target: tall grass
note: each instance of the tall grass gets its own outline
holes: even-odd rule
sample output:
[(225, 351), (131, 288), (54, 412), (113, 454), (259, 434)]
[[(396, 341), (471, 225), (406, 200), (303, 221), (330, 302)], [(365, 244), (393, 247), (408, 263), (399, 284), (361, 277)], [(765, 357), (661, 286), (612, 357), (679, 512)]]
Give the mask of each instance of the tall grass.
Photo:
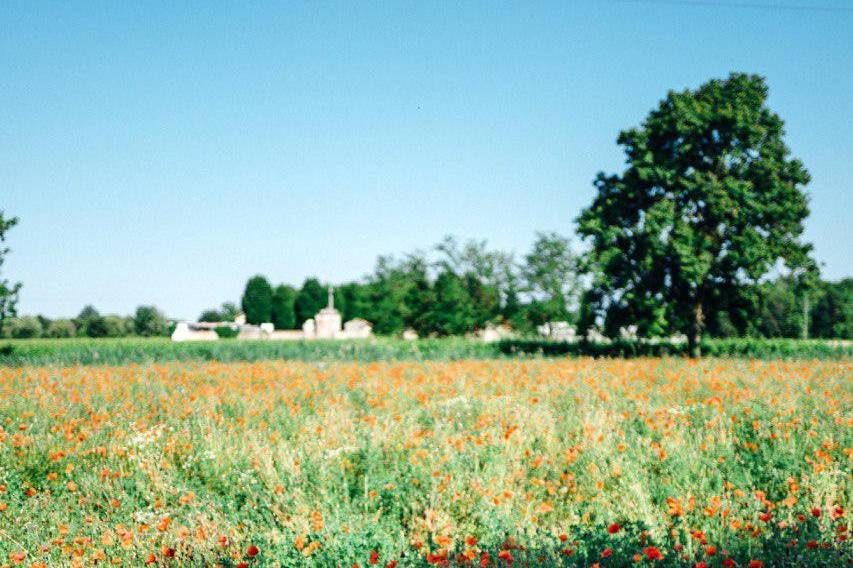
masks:
[[(345, 341), (244, 341), (232, 339), (213, 342), (197, 342), (175, 343), (165, 338), (123, 338), (119, 339), (49, 339), (15, 340), (0, 342), (0, 366), (36, 365), (119, 364), (179, 361), (219, 361), (224, 362), (274, 360), (330, 361), (438, 360), (484, 359), (509, 357), (568, 356), (622, 357), (647, 356), (680, 356), (685, 354), (685, 344), (656, 343), (652, 344), (620, 341), (606, 344), (552, 342), (539, 340), (510, 340), (488, 344), (473, 339), (459, 338), (425, 339), (410, 341), (387, 338)], [(841, 359), (853, 357), (852, 344), (817, 340), (805, 341), (781, 339), (712, 339), (703, 341), (703, 352), (708, 356), (771, 359)]]

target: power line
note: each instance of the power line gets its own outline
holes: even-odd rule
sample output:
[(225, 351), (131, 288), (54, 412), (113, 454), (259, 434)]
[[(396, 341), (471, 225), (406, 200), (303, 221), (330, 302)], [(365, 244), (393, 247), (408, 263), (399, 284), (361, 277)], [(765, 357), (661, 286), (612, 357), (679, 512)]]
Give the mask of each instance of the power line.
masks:
[(619, 2), (641, 4), (639, 3), (653, 4), (672, 5), (686, 7), (743, 8), (750, 9), (788, 11), (805, 11), (829, 13), (853, 13), (853, 7), (835, 6), (814, 6), (798, 4), (773, 4), (753, 2), (743, 2), (704, 0), (615, 0)]

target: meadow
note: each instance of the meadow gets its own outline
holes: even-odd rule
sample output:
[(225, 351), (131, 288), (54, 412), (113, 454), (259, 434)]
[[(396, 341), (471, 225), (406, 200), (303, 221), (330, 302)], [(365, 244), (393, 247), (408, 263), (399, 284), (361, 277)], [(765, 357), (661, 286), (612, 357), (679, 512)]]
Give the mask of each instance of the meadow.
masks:
[(45, 566), (423, 566), (591, 566), (841, 566), (852, 562), (848, 540), (853, 444), (853, 364), (849, 361), (792, 361), (652, 359), (615, 360), (580, 358), (566, 359), (369, 362), (183, 362), (89, 366), (25, 366), (0, 368), (0, 565)]

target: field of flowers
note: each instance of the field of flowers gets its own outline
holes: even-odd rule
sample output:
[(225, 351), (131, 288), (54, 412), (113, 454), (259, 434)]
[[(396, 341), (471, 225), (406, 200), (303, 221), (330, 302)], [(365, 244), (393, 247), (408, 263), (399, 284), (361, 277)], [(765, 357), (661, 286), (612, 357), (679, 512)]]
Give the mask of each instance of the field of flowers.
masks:
[(0, 565), (247, 566), (562, 566), (849, 566), (852, 560), (849, 541), (853, 443), (853, 361), (822, 361), (530, 359), (526, 360), (339, 363), (277, 362), (234, 363), (184, 362), (145, 365), (0, 368)]

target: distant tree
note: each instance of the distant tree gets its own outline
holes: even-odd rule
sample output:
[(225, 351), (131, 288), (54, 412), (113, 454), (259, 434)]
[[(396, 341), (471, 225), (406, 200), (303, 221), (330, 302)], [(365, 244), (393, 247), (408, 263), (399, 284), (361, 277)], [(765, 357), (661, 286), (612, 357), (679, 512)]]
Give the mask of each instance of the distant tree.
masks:
[(296, 292), (293, 287), (285, 285), (278, 285), (273, 292), (272, 315), (272, 322), (276, 329), (294, 329), (296, 325), (296, 316), (294, 307)]
[(205, 310), (199, 317), (198, 322), (233, 322), (236, 318), (240, 311), (234, 303), (228, 302), (224, 302), (219, 309), (213, 309)]
[(74, 322), (68, 319), (57, 319), (50, 322), (49, 326), (44, 330), (44, 336), (52, 338), (68, 338), (76, 336), (76, 328)]
[(313, 318), (322, 308), (326, 307), (328, 300), (328, 289), (322, 286), (317, 278), (312, 277), (306, 279), (295, 298), (294, 305), (297, 326), (301, 326), (307, 319)]
[(488, 284), (474, 272), (468, 272), (462, 278), (467, 295), (469, 304), (470, 326), (466, 332), (484, 328), (487, 323), (494, 321), (500, 316), (501, 308), (501, 299), (499, 290), (495, 284)]
[(801, 300), (798, 296), (795, 284), (792, 279), (783, 277), (761, 284), (762, 290), (761, 296), (762, 304), (757, 321), (757, 333), (765, 337), (790, 338), (799, 337), (802, 324), (802, 317)]
[(373, 273), (368, 278), (367, 295), (370, 307), (370, 315), (366, 318), (374, 324), (374, 332), (378, 334), (389, 334), (401, 332), (419, 316), (411, 311), (418, 308), (411, 305), (411, 290), (418, 286), (423, 277), (427, 274), (429, 265), (426, 257), (421, 251), (416, 251), (399, 260), (389, 256), (379, 256)]
[(199, 322), (213, 323), (218, 322), (226, 321), (220, 311), (215, 309), (209, 309), (202, 312), (198, 319)]
[[(5, 319), (16, 316), (16, 306), (18, 299), (18, 295), (21, 288), (21, 283), (12, 283), (4, 279), (0, 279), (0, 332), (2, 332)], [(4, 212), (0, 209), (0, 244), (6, 241), (6, 232), (18, 223), (18, 217), (12, 217), (8, 218), (4, 216)], [(0, 246), (0, 270), (5, 260), (5, 256), (9, 253), (10, 249), (7, 247)]]
[(431, 332), (440, 336), (459, 335), (472, 331), (477, 326), (476, 314), (464, 279), (451, 271), (447, 270), (440, 273), (436, 279), (433, 289), (434, 300), (427, 315), (428, 328)]
[(846, 278), (836, 283), (828, 282), (822, 284), (820, 294), (811, 311), (811, 328), (813, 337), (840, 339), (853, 339), (853, 278)]
[(486, 241), (470, 240), (461, 245), (454, 236), (446, 236), (435, 248), (439, 255), (435, 264), (439, 271), (450, 271), (466, 279), (466, 287), (474, 303), (476, 327), (481, 327), (487, 322), (500, 318), (509, 319), (505, 305), (510, 304), (509, 311), (516, 315), (519, 307), (517, 267), (511, 254), (496, 250), (489, 250)]
[(406, 293), (402, 300), (401, 311), (404, 315), (403, 319), (407, 328), (412, 328), (421, 336), (426, 336), (438, 332), (436, 318), (438, 309), (433, 287), (429, 279), (426, 264), (418, 262), (407, 266), (407, 272)]
[(36, 317), (30, 316), (8, 318), (6, 321), (2, 331), (2, 336), (6, 338), (23, 339), (36, 338), (41, 337), (43, 330), (40, 322)]
[(257, 325), (264, 323), (271, 322), (272, 318), (272, 297), (273, 293), (272, 288), (266, 278), (260, 275), (256, 275), (248, 280), (241, 302), (241, 306), (246, 318), (247, 323)]
[(87, 305), (81, 311), (75, 319), (75, 324), (79, 335), (90, 337), (107, 337), (108, 331), (104, 318), (92, 305)]
[(222, 319), (218, 321), (233, 322), (240, 313), (240, 309), (232, 302), (224, 302), (221, 306), (219, 312)]
[(670, 92), (640, 127), (621, 132), (618, 141), (627, 154), (628, 169), (620, 175), (597, 175), (595, 201), (578, 218), (578, 232), (591, 243), (586, 265), (598, 276), (593, 285), (603, 292), (597, 310), (607, 313), (607, 319), (636, 323), (644, 335), (678, 332), (687, 334), (691, 355), (698, 356), (707, 316), (742, 300), (741, 293), (762, 293), (755, 284), (782, 260), (793, 271), (814, 271), (814, 266), (808, 256), (810, 246), (799, 241), (808, 212), (806, 195), (800, 190), (810, 177), (800, 161), (790, 158), (784, 139), (783, 121), (765, 106), (768, 90), (763, 77), (734, 73), (727, 79), (710, 81), (694, 91)]
[(168, 331), (168, 322), (163, 313), (158, 310), (155, 306), (138, 306), (132, 319), (133, 333), (136, 335), (149, 337), (166, 335)]
[(361, 318), (368, 319), (370, 315), (370, 307), (369, 290), (367, 285), (355, 282), (350, 282), (335, 288), (336, 300), (336, 308), (340, 304), (343, 320), (348, 321), (355, 318)]
[(125, 337), (131, 334), (133, 330), (133, 322), (132, 318), (127, 318), (116, 315), (107, 315), (102, 318), (104, 331), (104, 337)]
[(534, 326), (543, 324), (549, 321), (567, 321), (572, 319), (572, 307), (576, 300), (579, 288), (577, 281), (577, 262), (571, 248), (569, 239), (553, 232), (548, 233), (538, 233), (530, 252), (526, 255), (521, 269), (526, 291), (531, 299), (530, 306), (527, 311), (529, 323)]

